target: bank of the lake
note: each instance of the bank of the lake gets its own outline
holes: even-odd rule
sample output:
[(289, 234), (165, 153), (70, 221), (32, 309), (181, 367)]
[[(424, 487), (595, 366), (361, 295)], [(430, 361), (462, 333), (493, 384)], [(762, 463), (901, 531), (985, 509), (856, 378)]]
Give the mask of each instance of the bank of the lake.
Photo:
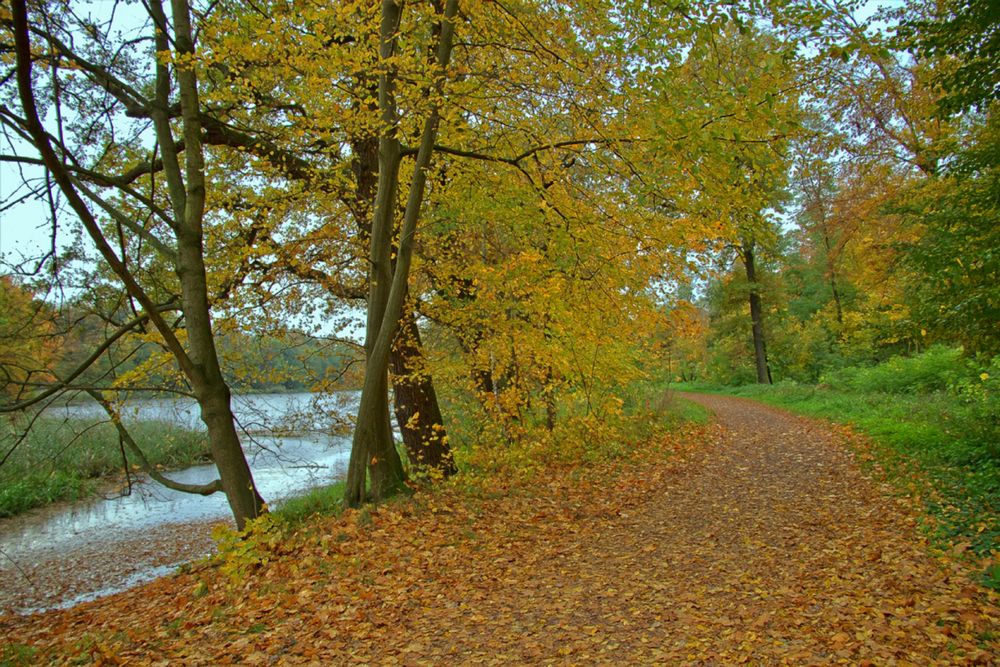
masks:
[[(57, 503), (74, 502), (129, 489), (132, 483), (144, 477), (131, 452), (123, 449), (116, 430), (96, 403), (69, 402), (52, 405), (40, 415), (19, 415), (0, 421), (0, 518), (15, 516), (23, 512)], [(211, 462), (209, 443), (193, 400), (184, 398), (156, 398), (133, 401), (123, 409), (123, 417), (130, 432), (151, 464), (161, 470), (174, 471)], [(254, 454), (254, 436), (278, 433), (342, 433), (356, 391), (333, 394), (313, 394), (309, 392), (243, 395), (234, 397), (234, 408), (250, 453)]]
[[(23, 612), (66, 605), (124, 589), (163, 574), (182, 563), (206, 554), (212, 548), (211, 525), (231, 522), (230, 510), (222, 493), (204, 497), (171, 491), (137, 474), (131, 475), (131, 487), (109, 478), (80, 476), (97, 493), (82, 499), (54, 502), (0, 520), (0, 612)], [(358, 400), (356, 391), (334, 395), (294, 394), (235, 396), (234, 411), (243, 431), (244, 448), (259, 491), (269, 503), (277, 503), (331, 483), (344, 475), (351, 441), (342, 432)], [(191, 436), (194, 443), (204, 443), (195, 404), (186, 400), (158, 399), (131, 404), (122, 416), (136, 434), (147, 428), (149, 441), (162, 440), (177, 432)], [(51, 448), (33, 453), (55, 478), (58, 467), (42, 455), (49, 452), (62, 459), (60, 465), (73, 472), (94, 469), (83, 466), (89, 450), (82, 439), (71, 443), (54, 439), (42, 444)], [(201, 459), (199, 447), (191, 447), (192, 459), (175, 458), (169, 476), (184, 483), (205, 483), (217, 477), (214, 465)], [(92, 423), (99, 417), (97, 405), (71, 404), (51, 409), (41, 418), (63, 426)], [(121, 454), (114, 439), (102, 445), (111, 452), (111, 468), (121, 470)], [(94, 437), (88, 444), (101, 445)]]
[[(94, 496), (100, 490), (108, 491), (129, 484), (128, 476), (139, 469), (133, 464), (125, 465), (115, 429), (110, 423), (89, 419), (42, 416), (36, 419), (27, 433), (22, 436), (25, 418), (12, 423), (5, 420), (0, 435), (0, 447), (5, 454), (10, 451), (11, 455), (0, 467), (0, 518), (11, 517), (26, 511), (59, 502), (71, 502)], [(168, 470), (187, 467), (211, 460), (206, 434), (161, 420), (151, 420), (133, 424), (129, 430), (152, 465)]]

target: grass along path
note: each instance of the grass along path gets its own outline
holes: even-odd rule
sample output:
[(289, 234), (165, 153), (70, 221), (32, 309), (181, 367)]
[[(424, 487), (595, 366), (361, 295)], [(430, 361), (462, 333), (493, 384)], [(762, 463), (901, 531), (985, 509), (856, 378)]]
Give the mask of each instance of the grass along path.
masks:
[[(718, 424), (700, 428), (678, 442), (655, 443), (633, 462), (600, 469), (554, 471), (548, 483), (526, 489), (510, 488), (479, 500), (457, 491), (421, 494), (411, 501), (319, 521), (266, 551), (267, 561), (226, 580), (216, 568), (209, 567), (63, 612), (0, 620), (0, 635), (8, 638), (7, 656), (35, 662), (128, 660), (129, 664), (545, 664), (992, 664), (1000, 647), (1000, 615), (996, 594), (976, 585), (955, 560), (928, 555), (914, 506), (864, 476), (840, 436), (822, 424), (741, 399), (703, 395), (694, 399), (716, 412)], [(669, 447), (676, 455), (665, 461), (656, 448)]]

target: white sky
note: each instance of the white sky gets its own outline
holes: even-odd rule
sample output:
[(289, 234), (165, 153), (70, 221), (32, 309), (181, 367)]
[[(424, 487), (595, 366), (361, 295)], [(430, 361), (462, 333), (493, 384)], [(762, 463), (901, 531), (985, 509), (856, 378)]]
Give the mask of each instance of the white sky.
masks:
[[(0, 255), (7, 262), (16, 263), (19, 258), (33, 257), (43, 253), (50, 243), (50, 227), (47, 207), (41, 202), (28, 201), (6, 210), (0, 210)], [(5, 207), (8, 199), (21, 185), (20, 176), (12, 165), (5, 163), (0, 165), (0, 206)]]

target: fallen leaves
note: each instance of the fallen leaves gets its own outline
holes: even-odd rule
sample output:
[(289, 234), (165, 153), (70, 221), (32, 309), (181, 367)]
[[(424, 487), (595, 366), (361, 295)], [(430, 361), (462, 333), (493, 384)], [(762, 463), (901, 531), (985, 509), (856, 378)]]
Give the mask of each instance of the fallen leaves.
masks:
[(62, 612), (0, 620), (0, 633), (57, 660), (109, 661), (113, 658), (135, 664), (382, 664), (386, 665), (547, 663), (600, 664), (990, 664), (996, 655), (1000, 624), (996, 596), (972, 583), (956, 560), (929, 557), (915, 525), (913, 504), (900, 504), (860, 473), (837, 435), (780, 412), (730, 399), (708, 399), (723, 425), (700, 428), (672, 444), (678, 454), (668, 461), (639, 450), (631, 463), (610, 468), (554, 469), (535, 488), (499, 487), (478, 495), (448, 487), (370, 511), (322, 520), (295, 535), (236, 586), (210, 568), (162, 580), (139, 589)]

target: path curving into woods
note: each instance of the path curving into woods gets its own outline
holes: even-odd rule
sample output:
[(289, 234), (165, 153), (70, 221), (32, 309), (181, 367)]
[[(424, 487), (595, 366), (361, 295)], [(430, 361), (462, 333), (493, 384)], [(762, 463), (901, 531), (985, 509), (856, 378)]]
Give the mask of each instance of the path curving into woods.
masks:
[[(459, 496), (417, 497), (413, 504), (382, 508), (368, 522), (353, 515), (331, 520), (242, 585), (222, 586), (213, 570), (164, 579), (143, 588), (62, 612), (0, 620), (0, 633), (27, 645), (68, 647), (85, 635), (101, 637), (100, 650), (138, 665), (156, 662), (200, 664), (556, 664), (853, 665), (996, 664), (1000, 659), (1000, 616), (995, 595), (973, 583), (959, 563), (931, 553), (921, 537), (914, 504), (862, 473), (843, 433), (827, 425), (734, 397), (689, 396), (716, 413), (716, 424), (698, 430), (670, 462), (624, 469), (615, 480), (557, 479), (542, 493), (526, 496), (510, 491), (472, 506)], [(209, 582), (208, 593), (191, 594), (201, 580)]]

